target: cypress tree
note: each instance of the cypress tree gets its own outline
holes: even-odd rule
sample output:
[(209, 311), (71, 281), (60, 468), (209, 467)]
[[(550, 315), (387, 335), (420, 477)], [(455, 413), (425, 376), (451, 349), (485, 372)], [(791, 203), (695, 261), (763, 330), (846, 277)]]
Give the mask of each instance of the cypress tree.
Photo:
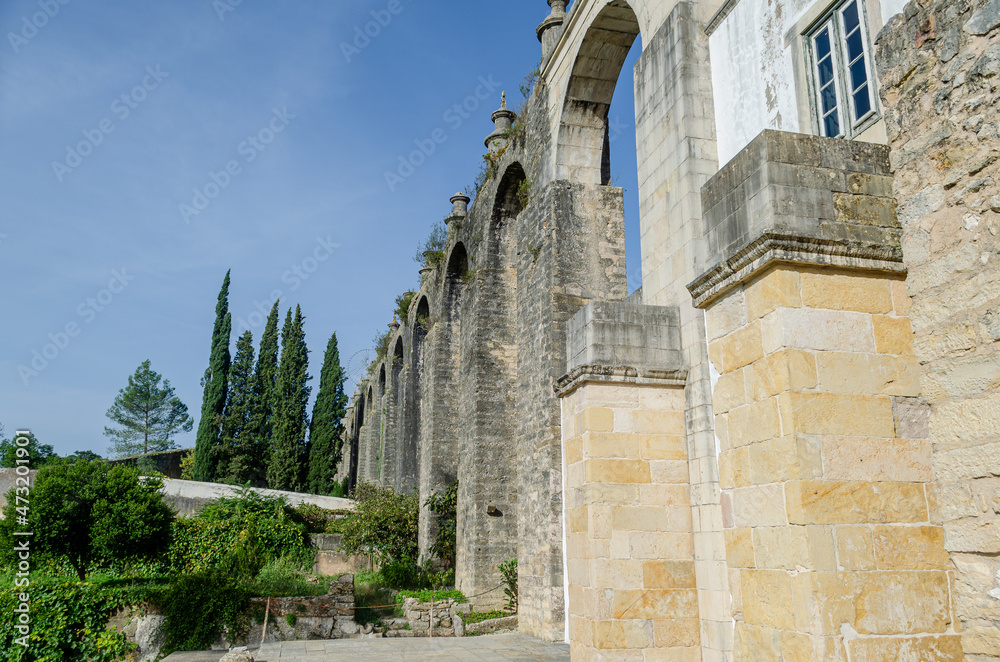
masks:
[(231, 359), (229, 347), (232, 327), (232, 317), (228, 309), (228, 299), (231, 273), (227, 271), (218, 299), (216, 310), (216, 319), (213, 331), (209, 366), (202, 381), (204, 392), (201, 414), (196, 439), (193, 474), (196, 481), (212, 482), (215, 478), (217, 456), (220, 443), (221, 429), (227, 394), (228, 376)]
[(237, 341), (236, 352), (229, 374), (229, 391), (222, 431), (222, 440), (217, 470), (217, 478), (223, 482), (242, 484), (253, 480), (255, 470), (258, 465), (256, 433), (253, 428), (254, 420), (254, 410), (257, 400), (257, 384), (254, 372), (254, 351), (252, 333), (248, 329)]
[(311, 389), (307, 385), (308, 379), (308, 351), (305, 341), (301, 309), (297, 306), (294, 320), (290, 310), (286, 317), (282, 332), (282, 348), (275, 391), (273, 422), (273, 437), (270, 461), (267, 472), (269, 486), (273, 489), (297, 491), (302, 489), (303, 464), (307, 426), (307, 406)]
[(274, 394), (278, 369), (279, 349), (278, 323), (279, 319), (279, 302), (276, 300), (271, 310), (262, 336), (255, 375), (256, 389), (256, 400), (254, 406), (254, 420), (253, 424), (254, 434), (259, 448), (258, 459), (254, 480), (262, 484), (266, 483), (267, 469), (270, 458), (273, 434)]
[(342, 421), (346, 413), (348, 398), (344, 390), (346, 375), (340, 361), (337, 337), (335, 332), (329, 340), (325, 353), (317, 399), (313, 409), (309, 438), (310, 442), (310, 449), (307, 486), (310, 491), (316, 494), (329, 494), (333, 488), (334, 480), (340, 459), (343, 428)]

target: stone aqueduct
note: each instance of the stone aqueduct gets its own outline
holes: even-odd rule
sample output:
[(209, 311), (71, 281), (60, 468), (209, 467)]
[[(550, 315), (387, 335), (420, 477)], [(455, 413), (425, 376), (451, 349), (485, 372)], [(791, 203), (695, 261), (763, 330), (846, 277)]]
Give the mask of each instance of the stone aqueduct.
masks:
[[(515, 131), (506, 107), (492, 115), (498, 130), (486, 140), (498, 168), (474, 200), (455, 196), (444, 260), (426, 265), (405, 324), (392, 326), (387, 355), (358, 387), (346, 418), (343, 475), (425, 496), (459, 480), (457, 582), (481, 604), (499, 602), (497, 563), (519, 558), (520, 630), (546, 639), (571, 641), (574, 660), (1000, 660), (1000, 601), (985, 597), (998, 570), (997, 518), (970, 505), (985, 479), (1000, 474), (1000, 399), (994, 379), (967, 393), (926, 389), (935, 362), (956, 359), (954, 338), (935, 339), (946, 321), (934, 311), (951, 286), (969, 277), (940, 271), (953, 258), (920, 248), (918, 233), (936, 218), (963, 218), (995, 236), (996, 218), (938, 158), (972, 158), (984, 138), (954, 129), (944, 138), (927, 98), (952, 95), (957, 109), (975, 92), (997, 88), (980, 64), (997, 42), (996, 26), (978, 29), (997, 1), (914, 0), (879, 37), (877, 60), (888, 146), (765, 129), (726, 164), (718, 164), (709, 33), (743, 1), (583, 0), (549, 0), (552, 15), (537, 28), (543, 51), (542, 73)], [(608, 111), (627, 53), (641, 34), (643, 46), (635, 81), (643, 288), (627, 297), (622, 190), (610, 185)], [(987, 259), (967, 268), (984, 283), (977, 294), (949, 307), (951, 317), (973, 319), (996, 305), (996, 265)], [(988, 363), (998, 352), (976, 329), (961, 350)], [(426, 553), (433, 535), (433, 518), (423, 512), (419, 548)], [(994, 168), (990, 159), (970, 176), (985, 177)], [(969, 437), (969, 416), (980, 425)]]

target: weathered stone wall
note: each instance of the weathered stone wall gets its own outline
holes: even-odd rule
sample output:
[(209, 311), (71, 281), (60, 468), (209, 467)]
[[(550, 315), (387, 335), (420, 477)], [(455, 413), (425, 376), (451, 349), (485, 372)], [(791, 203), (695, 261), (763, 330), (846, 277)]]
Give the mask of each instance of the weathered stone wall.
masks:
[(716, 256), (713, 267), (690, 287), (696, 302), (707, 309), (710, 357), (719, 375), (714, 394), (727, 555), (735, 621), (734, 659), (865, 659), (962, 660), (963, 652), (952, 597), (952, 575), (941, 527), (932, 513), (930, 451), (925, 425), (920, 425), (920, 390), (898, 244), (900, 233), (885, 147), (765, 131), (714, 177), (703, 192), (709, 241)]
[(685, 427), (685, 370), (681, 367), (680, 336), (676, 309), (597, 301), (588, 305), (571, 320), (568, 349), (568, 374), (557, 383), (562, 401), (562, 421), (566, 506), (566, 543), (571, 648), (574, 660), (701, 660), (701, 642)]
[(946, 545), (956, 572), (956, 611), (964, 629), (962, 641), (969, 660), (1000, 660), (1000, 375), (1000, 309), (1000, 171), (997, 103), (1000, 97), (1000, 2), (963, 0), (927, 0), (911, 3), (879, 36), (877, 59), (895, 174), (894, 184), (903, 231), (902, 246), (907, 270), (916, 357), (921, 366), (921, 391), (930, 408), (929, 438), (933, 444), (935, 521), (943, 522)]

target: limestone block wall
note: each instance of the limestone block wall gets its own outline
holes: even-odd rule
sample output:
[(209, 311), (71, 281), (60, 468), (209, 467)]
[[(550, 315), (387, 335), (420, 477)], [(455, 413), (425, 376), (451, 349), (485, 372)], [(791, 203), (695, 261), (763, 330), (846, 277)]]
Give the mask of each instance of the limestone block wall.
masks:
[(556, 385), (562, 401), (562, 452), (564, 461), (566, 550), (569, 585), (569, 633), (573, 660), (701, 660), (701, 640), (685, 425), (685, 392), (686, 370), (682, 369), (677, 310), (611, 302), (592, 302), (571, 319), (567, 349), (569, 371)]
[(775, 266), (708, 306), (712, 360), (720, 374), (715, 390), (716, 425), (720, 440), (726, 549), (734, 595), (736, 660), (751, 660), (762, 649), (789, 659), (901, 659), (904, 652), (915, 659), (962, 660), (962, 650), (951, 599), (952, 568), (944, 548), (944, 531), (932, 516), (927, 490), (931, 479), (930, 446), (922, 426), (912, 424), (909, 407), (921, 391), (906, 312), (909, 302), (900, 277), (793, 266)]
[(638, 655), (637, 659), (700, 660), (700, 638), (684, 428), (684, 388), (592, 383), (579, 388), (564, 397), (562, 414), (566, 475), (566, 516), (568, 569), (570, 583), (569, 612), (573, 661), (625, 659), (622, 654)]
[(715, 257), (690, 288), (697, 305), (706, 307), (709, 354), (717, 374), (713, 397), (722, 491), (723, 523), (735, 622), (734, 659), (913, 660), (962, 660), (962, 642), (952, 600), (954, 577), (945, 548), (944, 531), (935, 515), (929, 442), (908, 313), (910, 309), (898, 242), (900, 234), (886, 147), (765, 131), (715, 176), (703, 190), (708, 240)]
[(997, 101), (1000, 84), (1000, 3), (980, 0), (934, 0), (911, 3), (879, 36), (877, 61), (895, 174), (894, 191), (899, 202), (903, 252), (907, 269), (916, 358), (921, 367), (921, 391), (930, 408), (929, 432), (933, 448), (935, 518), (943, 522), (946, 546), (956, 573), (955, 611), (963, 626), (963, 643), (968, 660), (1000, 660), (1000, 375), (1000, 261), (1000, 174)]

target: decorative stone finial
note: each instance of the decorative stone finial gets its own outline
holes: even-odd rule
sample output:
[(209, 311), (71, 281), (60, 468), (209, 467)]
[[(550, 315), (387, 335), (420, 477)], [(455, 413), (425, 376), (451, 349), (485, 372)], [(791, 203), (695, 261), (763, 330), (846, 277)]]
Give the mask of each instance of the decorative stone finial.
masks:
[(461, 192), (457, 192), (450, 200), (453, 205), (453, 209), (452, 216), (458, 216), (465, 217), (468, 213), (468, 205), (471, 200), (470, 197)]
[(506, 134), (510, 130), (517, 115), (506, 107), (505, 92), (502, 92), (501, 108), (491, 114), (491, 118), (495, 125), (495, 129), (493, 133), (485, 139), (485, 145), (493, 152), (494, 146), (498, 141), (506, 141)]
[(562, 33), (562, 29), (566, 19), (566, 0), (547, 0), (550, 7), (550, 15), (536, 28), (536, 34), (542, 45), (542, 51), (543, 61), (547, 59)]

